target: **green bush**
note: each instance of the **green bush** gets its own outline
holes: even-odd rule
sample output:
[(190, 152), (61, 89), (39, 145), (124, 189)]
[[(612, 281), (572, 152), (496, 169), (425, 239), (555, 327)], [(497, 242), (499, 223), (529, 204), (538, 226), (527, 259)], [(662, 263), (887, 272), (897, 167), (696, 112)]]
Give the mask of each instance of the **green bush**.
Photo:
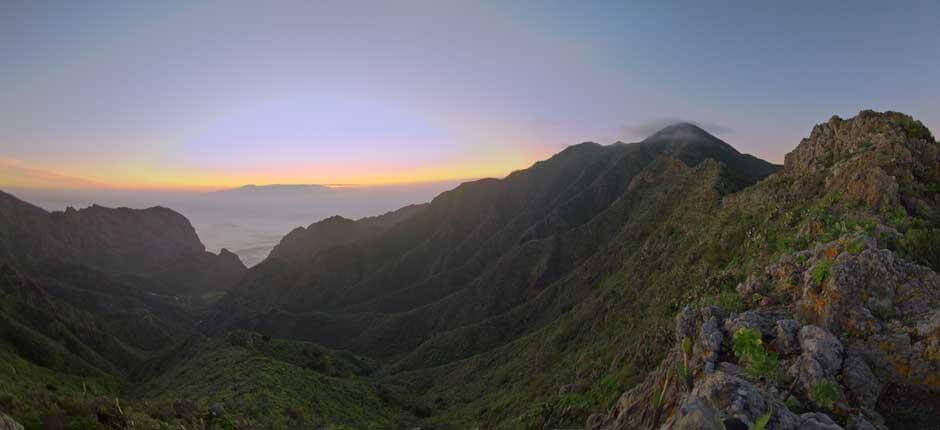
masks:
[(818, 406), (823, 408), (830, 409), (833, 405), (840, 395), (839, 389), (837, 384), (828, 380), (822, 380), (812, 386), (810, 392), (810, 399)]
[(832, 263), (829, 260), (823, 259), (818, 261), (812, 271), (812, 277), (814, 281), (817, 285), (822, 284), (830, 275)]
[(762, 341), (760, 333), (758, 331), (748, 328), (741, 328), (736, 331), (733, 337), (733, 350), (735, 355), (742, 363), (746, 365), (746, 370), (751, 377), (758, 378), (775, 378), (779, 367), (779, 361), (776, 355), (765, 350)]
[(795, 397), (791, 396), (785, 401), (785, 405), (789, 411), (796, 413), (802, 413), (804, 410), (803, 404)]

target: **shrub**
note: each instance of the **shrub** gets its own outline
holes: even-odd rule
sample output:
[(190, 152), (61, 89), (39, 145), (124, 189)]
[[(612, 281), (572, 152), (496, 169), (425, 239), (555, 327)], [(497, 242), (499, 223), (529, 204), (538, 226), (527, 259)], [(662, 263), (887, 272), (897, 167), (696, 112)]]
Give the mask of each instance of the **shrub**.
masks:
[(828, 260), (824, 259), (817, 262), (812, 272), (812, 277), (814, 281), (817, 285), (823, 283), (830, 275), (831, 267), (832, 263)]
[(828, 380), (823, 380), (816, 383), (811, 387), (810, 394), (810, 399), (818, 406), (823, 408), (830, 409), (833, 405), (840, 395), (837, 384)]
[(758, 378), (771, 378), (775, 377), (779, 366), (779, 361), (776, 355), (765, 350), (762, 341), (760, 333), (758, 331), (748, 328), (741, 328), (736, 331), (733, 337), (733, 350), (735, 355), (740, 361), (746, 365), (746, 370), (751, 377)]
[(795, 413), (800, 413), (804, 411), (802, 403), (795, 397), (791, 396), (785, 401), (785, 405), (787, 409)]

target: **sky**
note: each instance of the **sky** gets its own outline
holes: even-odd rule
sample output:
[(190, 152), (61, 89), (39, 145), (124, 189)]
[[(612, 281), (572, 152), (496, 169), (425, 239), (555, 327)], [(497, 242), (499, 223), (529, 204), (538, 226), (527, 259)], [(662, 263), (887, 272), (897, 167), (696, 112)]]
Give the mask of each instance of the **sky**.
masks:
[(738, 1), (495, 2), (409, 1), (246, 1), (60, 2), (5, 0), (0, 3), (0, 186), (64, 188), (211, 189), (270, 183), (387, 184), (503, 176), (579, 142), (638, 141), (658, 126), (681, 120), (696, 122), (742, 151), (777, 163), (817, 124), (836, 114), (848, 118), (864, 108), (908, 112), (940, 135), (940, 35), (940, 1)]

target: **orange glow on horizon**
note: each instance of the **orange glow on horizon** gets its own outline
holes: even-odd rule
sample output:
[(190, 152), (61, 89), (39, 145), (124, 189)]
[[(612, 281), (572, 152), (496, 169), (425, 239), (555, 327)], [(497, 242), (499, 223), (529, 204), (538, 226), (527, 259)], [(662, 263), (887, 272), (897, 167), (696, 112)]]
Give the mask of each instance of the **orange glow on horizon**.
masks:
[[(315, 184), (333, 187), (373, 187), (470, 180), (489, 177), (501, 179), (513, 171), (526, 168), (536, 160), (518, 157), (509, 157), (501, 163), (484, 163), (477, 165), (467, 161), (451, 166), (430, 166), (414, 168), (373, 168), (372, 172), (356, 174), (336, 168), (319, 174), (311, 174), (304, 168), (283, 169), (276, 171), (254, 171), (241, 174), (226, 172), (198, 172), (182, 170), (166, 170), (142, 167), (100, 168), (93, 174), (83, 174), (85, 169), (40, 169), (26, 166), (19, 162), (0, 160), (0, 183), (0, 187), (36, 188), (137, 190), (162, 191), (210, 191), (240, 187), (245, 185), (294, 184)], [(359, 170), (370, 170), (368, 165)], [(308, 169), (315, 171), (324, 169)]]

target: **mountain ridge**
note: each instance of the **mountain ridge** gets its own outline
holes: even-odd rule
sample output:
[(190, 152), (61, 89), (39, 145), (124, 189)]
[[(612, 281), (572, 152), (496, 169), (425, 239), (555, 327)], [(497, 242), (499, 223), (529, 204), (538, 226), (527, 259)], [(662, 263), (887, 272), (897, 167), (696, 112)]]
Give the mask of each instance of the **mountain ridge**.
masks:
[[(779, 167), (742, 153), (697, 127), (677, 123), (636, 144), (577, 144), (504, 178), (466, 182), (422, 205), (359, 220), (329, 217), (293, 231), (282, 239), (282, 249), (249, 271), (216, 302), (186, 301), (148, 294), (145, 281), (121, 278), (73, 262), (47, 265), (43, 276), (6, 266), (12, 275), (0, 279), (0, 339), (17, 339), (11, 351), (66, 376), (83, 372), (122, 381), (130, 391), (96, 387), (94, 391), (129, 397), (128, 416), (148, 426), (228, 422), (234, 429), (262, 424), (275, 428), (336, 425), (390, 428), (547, 428), (588, 425), (591, 429), (704, 428), (720, 416), (722, 425), (751, 425), (772, 406), (768, 428), (923, 428), (936, 424), (933, 403), (940, 399), (932, 356), (940, 336), (930, 309), (940, 291), (940, 146), (921, 123), (901, 113), (864, 111), (849, 119), (834, 118), (816, 126)], [(777, 355), (780, 378), (751, 375), (748, 358), (737, 356), (731, 341), (742, 327), (757, 330), (765, 350)], [(40, 400), (82, 391), (76, 387), (0, 404), (20, 417), (58, 408)], [(823, 377), (844, 395), (829, 407), (813, 398)], [(27, 387), (29, 380), (0, 373), (6, 386)], [(77, 315), (92, 315), (93, 330), (82, 331)], [(40, 322), (55, 319), (69, 330), (64, 334)], [(124, 415), (95, 405), (96, 417)], [(842, 347), (810, 347), (807, 338)], [(19, 370), (31, 375), (39, 371), (15, 360)], [(17, 206), (16, 214), (38, 214), (27, 206)], [(357, 399), (366, 399), (367, 409), (351, 406)], [(0, 341), (0, 356), (9, 357), (7, 345)], [(926, 414), (904, 404), (925, 405)], [(133, 334), (148, 332), (153, 343)], [(99, 355), (89, 345), (106, 346)]]

